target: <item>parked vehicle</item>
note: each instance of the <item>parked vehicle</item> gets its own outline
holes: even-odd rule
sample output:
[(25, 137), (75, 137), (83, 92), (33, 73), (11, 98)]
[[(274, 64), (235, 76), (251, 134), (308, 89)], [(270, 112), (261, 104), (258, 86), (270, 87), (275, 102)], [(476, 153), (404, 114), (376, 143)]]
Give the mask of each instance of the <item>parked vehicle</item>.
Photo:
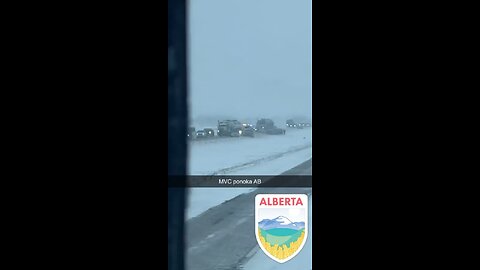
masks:
[(196, 135), (195, 128), (193, 127), (189, 127), (187, 131), (187, 138), (190, 139), (195, 139)]
[(297, 125), (296, 122), (292, 119), (290, 119), (286, 121), (286, 126), (290, 128), (294, 128), (298, 126)]
[(206, 137), (206, 134), (204, 130), (198, 130), (196, 133), (196, 138), (202, 138)]
[(269, 119), (261, 119), (257, 121), (256, 127), (256, 131), (262, 133), (275, 135), (280, 134), (284, 135), (286, 132), (286, 130), (284, 129), (279, 128), (275, 126), (273, 120)]
[(205, 133), (205, 136), (208, 137), (214, 137), (215, 135), (214, 129), (210, 128), (206, 128), (204, 129)]
[(250, 125), (245, 125), (243, 131), (242, 136), (253, 137), (255, 136), (255, 132), (254, 127)]

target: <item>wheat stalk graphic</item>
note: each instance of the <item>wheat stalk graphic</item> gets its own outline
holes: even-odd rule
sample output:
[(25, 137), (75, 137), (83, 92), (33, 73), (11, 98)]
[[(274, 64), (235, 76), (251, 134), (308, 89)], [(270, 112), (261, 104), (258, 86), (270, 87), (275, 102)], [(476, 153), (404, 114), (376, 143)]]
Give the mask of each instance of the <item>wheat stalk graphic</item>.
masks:
[(258, 233), (261, 244), (265, 249), (268, 252), (275, 257), (281, 260), (281, 259), (285, 259), (289, 257), (295, 253), (299, 248), (303, 241), (305, 235), (305, 231), (303, 231), (297, 240), (290, 243), (289, 247), (285, 244), (281, 245), (283, 246), (278, 246), (278, 244), (273, 245), (266, 241), (266, 240), (261, 234), (260, 228), (258, 228)]

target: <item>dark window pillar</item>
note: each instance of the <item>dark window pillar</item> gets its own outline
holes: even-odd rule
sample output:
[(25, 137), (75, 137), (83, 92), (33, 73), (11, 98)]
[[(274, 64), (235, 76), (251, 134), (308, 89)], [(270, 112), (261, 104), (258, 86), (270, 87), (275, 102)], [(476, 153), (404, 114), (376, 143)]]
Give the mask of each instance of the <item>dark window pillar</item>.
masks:
[[(169, 0), (168, 3), (168, 173), (169, 177), (168, 181), (185, 181), (184, 178), (176, 177), (172, 180), (171, 175), (186, 176), (187, 160), (186, 138), (188, 121), (187, 100), (186, 47), (186, 0)], [(168, 188), (168, 270), (184, 270), (184, 225), (185, 191), (183, 188)]]

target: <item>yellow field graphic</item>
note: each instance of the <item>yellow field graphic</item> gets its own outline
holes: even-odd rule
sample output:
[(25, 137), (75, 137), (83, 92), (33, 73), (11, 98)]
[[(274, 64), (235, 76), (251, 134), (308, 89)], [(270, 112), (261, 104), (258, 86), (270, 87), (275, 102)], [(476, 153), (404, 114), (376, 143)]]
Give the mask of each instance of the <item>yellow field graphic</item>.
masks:
[(305, 231), (303, 231), (297, 240), (293, 242), (291, 242), (289, 247), (288, 248), (286, 244), (281, 245), (283, 246), (278, 246), (278, 244), (272, 245), (268, 242), (266, 240), (261, 234), (261, 232), (259, 228), (258, 230), (258, 234), (260, 241), (262, 245), (265, 249), (267, 251), (276, 258), (281, 260), (289, 257), (298, 250), (303, 241), (305, 235)]

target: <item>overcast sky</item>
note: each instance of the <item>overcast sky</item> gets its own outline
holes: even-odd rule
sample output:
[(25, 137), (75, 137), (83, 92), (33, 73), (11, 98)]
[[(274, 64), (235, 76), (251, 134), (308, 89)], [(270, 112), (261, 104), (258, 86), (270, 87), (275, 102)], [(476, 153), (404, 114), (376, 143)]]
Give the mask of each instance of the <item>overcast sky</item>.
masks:
[(190, 0), (189, 21), (189, 31), (190, 115), (192, 120), (201, 117), (219, 117), (226, 116), (239, 119), (243, 118), (304, 116), (311, 117), (312, 99), (312, 17), (311, 0)]

